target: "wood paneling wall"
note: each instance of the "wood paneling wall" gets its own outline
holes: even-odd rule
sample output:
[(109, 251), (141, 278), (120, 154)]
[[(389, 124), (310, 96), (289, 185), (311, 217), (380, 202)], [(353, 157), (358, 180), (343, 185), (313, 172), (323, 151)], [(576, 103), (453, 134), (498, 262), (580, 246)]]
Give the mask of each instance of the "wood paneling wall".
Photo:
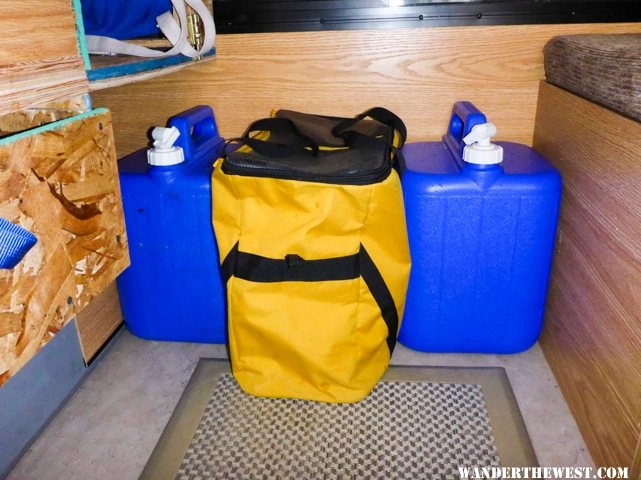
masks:
[(585, 24), (477, 27), (463, 27), (222, 35), (217, 38), (217, 58), (170, 75), (134, 84), (95, 92), (95, 105), (112, 108), (118, 155), (122, 156), (147, 144), (147, 130), (153, 125), (164, 125), (168, 117), (196, 104), (209, 104), (214, 107), (222, 134), (228, 137), (239, 135), (252, 120), (268, 115), (273, 107), (340, 115), (352, 115), (374, 105), (386, 106), (401, 116), (408, 125), (410, 140), (437, 139), (445, 132), (453, 102), (462, 99), (472, 100), (499, 128), (498, 138), (530, 144), (532, 139), (538, 83), (544, 77), (542, 48), (549, 38), (555, 35), (569, 33), (638, 31), (640, 24)]
[(88, 362), (95, 357), (105, 343), (123, 322), (123, 318), (116, 281), (108, 286), (97, 296), (81, 311), (77, 314), (76, 319), (80, 342), (84, 359)]
[[(632, 466), (641, 431), (641, 277), (641, 190), (639, 186), (641, 177), (641, 124), (544, 82), (541, 86), (533, 145), (560, 169), (564, 179), (564, 192), (544, 330), (541, 341), (544, 352), (575, 417), (596, 463), (600, 466)], [(637, 478), (638, 471), (629, 478)]]
[(75, 19), (70, 0), (24, 0), (18, 1), (2, 0), (0, 4), (0, 29), (2, 40), (0, 47), (0, 115), (64, 97), (81, 94), (88, 91), (84, 64), (77, 46)]

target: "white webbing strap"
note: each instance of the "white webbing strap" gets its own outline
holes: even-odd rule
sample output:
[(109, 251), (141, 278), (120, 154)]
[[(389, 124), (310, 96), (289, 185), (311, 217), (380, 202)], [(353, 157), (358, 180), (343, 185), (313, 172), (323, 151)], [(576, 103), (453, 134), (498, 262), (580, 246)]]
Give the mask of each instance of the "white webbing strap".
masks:
[[(159, 27), (161, 31), (173, 46), (170, 50), (164, 52), (103, 36), (89, 35), (85, 37), (89, 53), (104, 54), (123, 54), (144, 57), (165, 57), (175, 55), (179, 53), (192, 58), (206, 53), (214, 47), (215, 41), (215, 25), (210, 12), (201, 0), (170, 0), (179, 18), (177, 23), (171, 12), (166, 12), (156, 18)], [(189, 43), (187, 37), (187, 17), (185, 4), (189, 5), (202, 19), (204, 34), (203, 44), (200, 50), (195, 50)]]
[[(181, 50), (182, 54), (189, 57), (197, 57), (207, 52), (213, 48), (215, 43), (215, 24), (212, 16), (202, 0), (183, 0), (201, 17), (204, 32), (203, 43), (199, 51), (195, 50), (189, 43), (186, 38), (185, 32), (185, 41)], [(158, 24), (161, 30), (166, 37), (174, 45), (179, 42), (182, 34), (187, 28), (181, 29), (172, 15), (167, 19), (163, 19), (162, 24), (158, 16)]]

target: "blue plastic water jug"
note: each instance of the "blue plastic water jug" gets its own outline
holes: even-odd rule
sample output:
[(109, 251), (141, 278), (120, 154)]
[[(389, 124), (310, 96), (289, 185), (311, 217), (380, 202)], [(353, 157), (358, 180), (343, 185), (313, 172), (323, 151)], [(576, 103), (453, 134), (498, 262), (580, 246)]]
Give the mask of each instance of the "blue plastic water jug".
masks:
[[(454, 106), (449, 128), (442, 142), (410, 143), (403, 148), (404, 164), (401, 169), (412, 265), (404, 316), (398, 340), (409, 348), (432, 352), (512, 353), (526, 350), (535, 343), (541, 331), (561, 193), (560, 173), (545, 159), (529, 146), (508, 142), (491, 143), (488, 137), (467, 149), (466, 157), (478, 155), (481, 164), (463, 161), (464, 138), (488, 125), (485, 115), (468, 102), (458, 102)], [(501, 146), (503, 161), (497, 164), (492, 160), (499, 156)]]
[(159, 340), (222, 343), (226, 342), (225, 302), (212, 223), (211, 175), (213, 163), (221, 151), (224, 142), (219, 136), (212, 108), (205, 106), (198, 106), (171, 118), (167, 124), (181, 132), (175, 144), (182, 149), (185, 162), (169, 166), (148, 166), (146, 149), (138, 151), (119, 161), (121, 188), (132, 265), (117, 279), (124, 319), (131, 332), (145, 339)]

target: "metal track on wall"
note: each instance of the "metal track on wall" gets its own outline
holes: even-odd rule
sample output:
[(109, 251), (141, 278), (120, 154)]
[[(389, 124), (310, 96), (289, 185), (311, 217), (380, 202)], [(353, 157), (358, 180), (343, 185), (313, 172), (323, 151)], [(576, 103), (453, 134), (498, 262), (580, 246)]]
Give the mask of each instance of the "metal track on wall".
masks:
[(290, 31), (310, 31), (384, 28), (405, 28), (474, 25), (486, 25), (631, 22), (641, 21), (641, 1), (634, 0), (443, 0), (215, 0), (214, 5), (217, 33), (244, 33)]

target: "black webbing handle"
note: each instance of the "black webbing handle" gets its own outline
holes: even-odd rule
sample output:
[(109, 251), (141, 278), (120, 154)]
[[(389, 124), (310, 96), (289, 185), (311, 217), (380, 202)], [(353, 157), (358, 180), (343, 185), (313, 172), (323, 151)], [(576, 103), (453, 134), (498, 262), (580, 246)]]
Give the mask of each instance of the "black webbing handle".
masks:
[[(225, 153), (228, 153), (227, 145), (233, 144), (240, 145), (247, 145), (258, 154), (272, 158), (284, 158), (298, 154), (316, 156), (319, 150), (319, 146), (310, 138), (302, 133), (291, 120), (284, 118), (265, 118), (254, 121), (241, 137), (229, 139), (226, 143)], [(283, 143), (270, 140), (262, 140), (250, 135), (254, 132), (261, 132), (266, 131), (277, 134), (281, 134), (285, 140), (292, 143)]]
[(289, 157), (298, 154), (313, 156), (317, 155), (317, 151), (307, 149), (303, 147), (261, 140), (249, 137), (239, 137), (237, 138), (228, 139), (225, 144), (224, 153), (227, 155), (236, 149), (229, 151), (228, 146), (232, 144), (238, 146), (247, 145), (255, 152), (266, 157), (277, 159)]
[[(316, 142), (300, 131), (293, 121), (287, 118), (275, 117), (265, 118), (254, 121), (247, 129), (241, 138), (254, 138), (249, 135), (253, 132), (267, 131), (278, 134), (284, 134), (292, 143), (286, 144), (311, 149), (316, 154), (319, 148)], [(268, 140), (263, 142), (275, 143)]]
[(402, 147), (406, 140), (407, 136), (407, 130), (403, 121), (396, 115), (392, 112), (382, 107), (374, 107), (352, 118), (343, 120), (333, 127), (332, 134), (337, 137), (342, 138), (346, 137), (350, 133), (346, 131), (359, 122), (367, 118), (371, 118), (379, 122), (392, 128), (398, 132), (400, 139), (400, 144), (396, 147), (398, 148)]
[[(307, 155), (318, 156), (319, 146), (313, 139), (301, 132), (294, 122), (290, 119), (285, 117), (272, 117), (257, 120), (250, 125), (241, 137), (228, 140), (227, 144), (247, 145), (258, 154), (273, 158), (284, 158), (295, 155)], [(352, 118), (341, 119), (331, 130), (331, 134), (337, 138), (343, 139), (347, 148), (370, 148), (386, 144), (391, 150), (393, 160), (396, 156), (395, 150), (401, 147), (406, 140), (407, 130), (402, 120), (392, 112), (382, 107), (374, 107)], [(395, 146), (388, 135), (384, 140), (358, 131), (352, 127), (367, 118), (370, 118), (395, 130), (400, 138), (400, 144)], [(270, 132), (275, 139), (262, 140), (250, 135), (254, 132), (265, 132)]]

